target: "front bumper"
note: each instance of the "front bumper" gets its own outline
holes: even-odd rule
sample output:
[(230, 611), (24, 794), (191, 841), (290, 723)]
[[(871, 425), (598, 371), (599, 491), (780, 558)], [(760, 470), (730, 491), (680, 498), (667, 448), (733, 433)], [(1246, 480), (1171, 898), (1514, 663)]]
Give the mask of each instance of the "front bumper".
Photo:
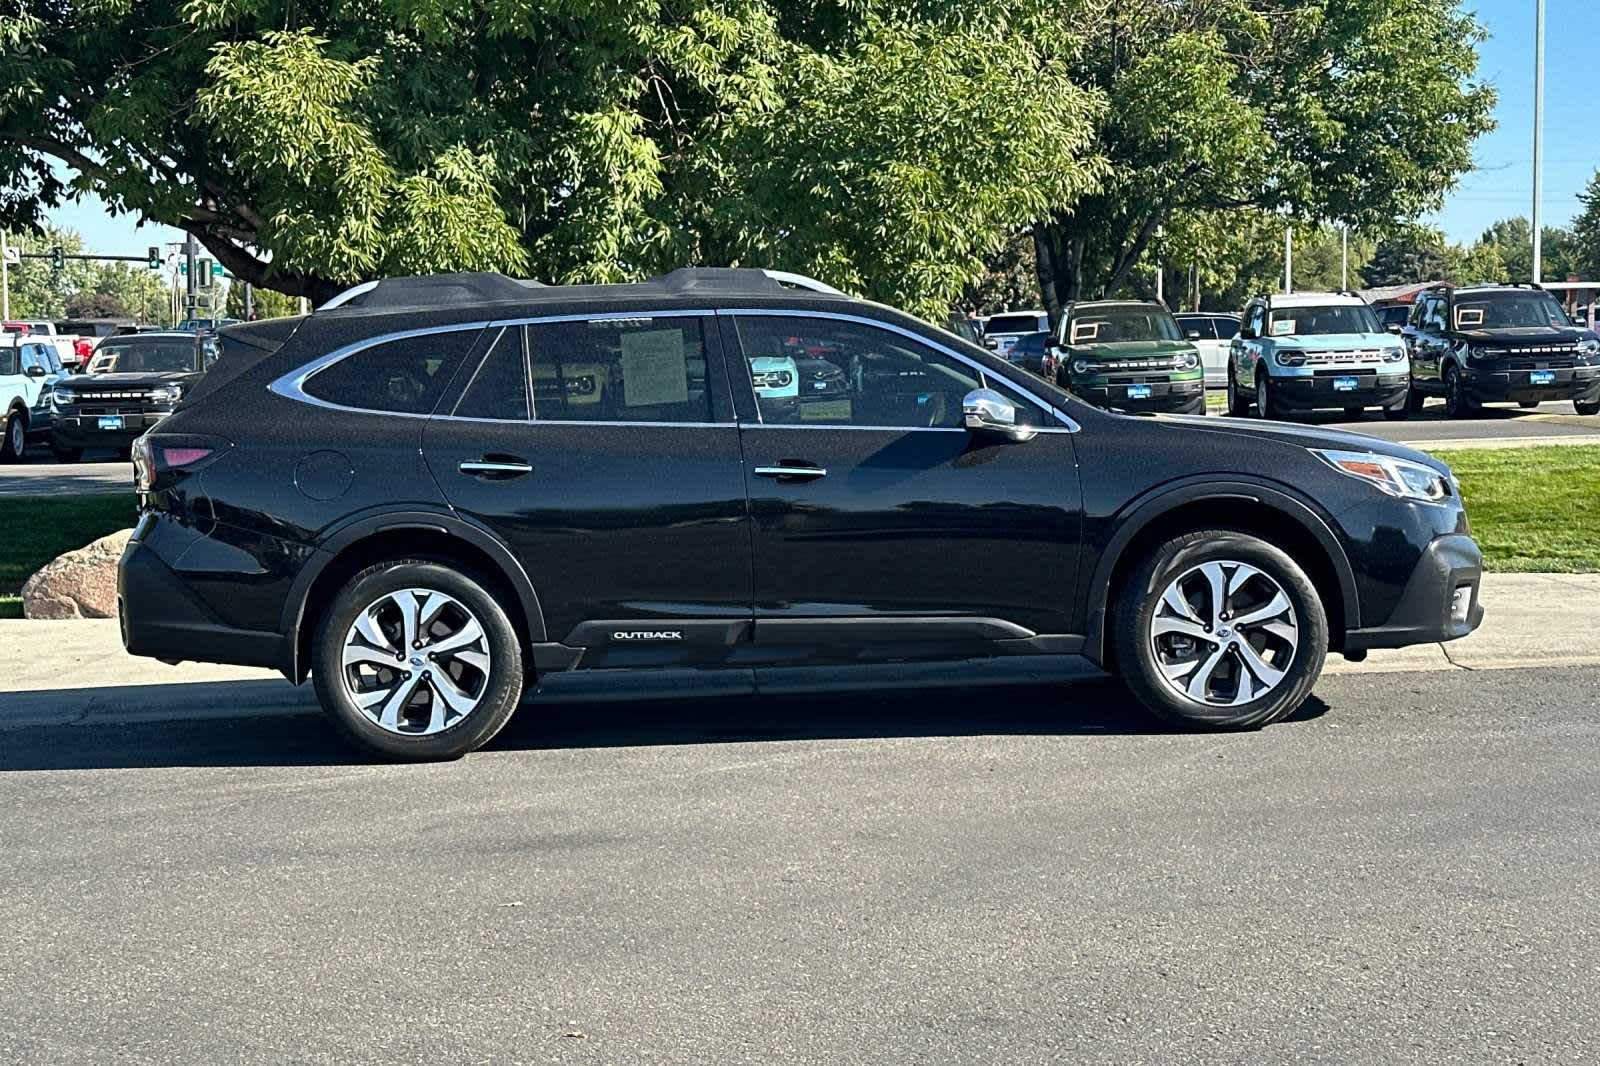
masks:
[(279, 633), (243, 629), (227, 624), (202, 602), (143, 538), (151, 523), (142, 520), (120, 559), (118, 578), (118, 615), (123, 644), (128, 653), (169, 662), (192, 661), (267, 667), (284, 671), (290, 659), (288, 638)]
[(1542, 384), (1533, 384), (1532, 376), (1540, 371), (1528, 369), (1500, 370), (1490, 365), (1486, 367), (1469, 366), (1463, 370), (1462, 381), (1472, 398), (1484, 402), (1512, 401), (1517, 402), (1570, 401), (1592, 402), (1600, 399), (1600, 367), (1555, 368), (1542, 372), (1551, 374), (1555, 380)]
[(1424, 550), (1386, 624), (1377, 627), (1349, 630), (1345, 638), (1346, 652), (1456, 640), (1478, 628), (1485, 612), (1478, 600), (1482, 574), (1482, 555), (1475, 541), (1465, 533), (1451, 533), (1434, 538)]
[[(1372, 370), (1353, 369), (1347, 372), (1323, 373), (1281, 377), (1274, 373), (1269, 380), (1273, 398), (1284, 409), (1306, 410), (1356, 407), (1393, 406), (1406, 398), (1409, 386), (1409, 373), (1403, 369), (1395, 373), (1382, 373)], [(1354, 389), (1337, 389), (1336, 384), (1354, 378)]]
[[(1149, 374), (1119, 376), (1103, 375), (1071, 380), (1063, 387), (1087, 402), (1099, 406), (1134, 412), (1203, 413), (1205, 409), (1204, 380), (1197, 371), (1190, 378), (1164, 380)], [(1130, 398), (1130, 388), (1136, 390), (1148, 389), (1148, 396)]]
[[(69, 448), (120, 448), (129, 446), (135, 439), (158, 424), (172, 412), (169, 408), (114, 415), (102, 415), (68, 410), (56, 413), (53, 420), (53, 441), (57, 444)], [(121, 428), (101, 429), (101, 418), (121, 418)]]

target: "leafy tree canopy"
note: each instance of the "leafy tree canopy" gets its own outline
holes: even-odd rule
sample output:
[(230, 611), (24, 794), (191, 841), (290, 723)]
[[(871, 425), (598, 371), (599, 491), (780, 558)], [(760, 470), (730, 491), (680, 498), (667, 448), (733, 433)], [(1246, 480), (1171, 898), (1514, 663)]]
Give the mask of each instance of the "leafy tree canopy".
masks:
[(1438, 205), (1459, 174), (1471, 168), (1471, 142), (1491, 126), (1493, 91), (1475, 81), (1476, 47), (1484, 33), (1472, 15), (1450, 0), (1148, 0), (1132, 4), (1107, 3), (1084, 44), (1069, 60), (1075, 82), (1099, 88), (1110, 101), (1097, 128), (1096, 148), (1110, 162), (1112, 177), (1092, 194), (1059, 210), (1034, 227), (1046, 306), (1118, 290), (1162, 228), (1183, 229), (1185, 215), (1212, 219), (1246, 209), (1303, 221), (1330, 221), (1374, 231)]
[(1081, 197), (1105, 171), (1092, 142), (1102, 96), (1072, 79), (1074, 5), (1025, 0), (80, 0), (34, 5), (0, 21), (0, 222), (32, 226), (61, 199), (90, 189), (116, 209), (191, 230), (237, 277), (321, 300), (349, 283), (379, 275), (457, 269), (495, 269), (557, 281), (632, 279), (685, 263), (760, 265), (797, 269), (908, 307), (941, 316), (1011, 231)]

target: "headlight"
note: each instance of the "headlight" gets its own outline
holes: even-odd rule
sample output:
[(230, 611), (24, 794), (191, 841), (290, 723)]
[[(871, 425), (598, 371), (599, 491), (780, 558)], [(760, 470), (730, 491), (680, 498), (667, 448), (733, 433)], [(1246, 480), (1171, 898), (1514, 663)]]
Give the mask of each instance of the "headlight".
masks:
[(1434, 503), (1443, 501), (1451, 495), (1450, 479), (1433, 468), (1408, 460), (1367, 452), (1312, 449), (1313, 453), (1341, 473), (1370, 483), (1390, 496)]
[(1382, 357), (1384, 362), (1400, 362), (1407, 356), (1404, 347), (1392, 347), (1384, 350)]
[(50, 399), (52, 408), (65, 407), (70, 406), (76, 402), (76, 394), (69, 389), (57, 387), (52, 390)]
[(1196, 353), (1191, 352), (1187, 353), (1182, 353), (1174, 357), (1173, 362), (1174, 369), (1193, 369), (1199, 365), (1199, 357)]
[(1090, 363), (1086, 360), (1082, 359), (1077, 359), (1071, 365), (1072, 373), (1081, 375), (1087, 373), (1090, 367)]
[(1299, 367), (1305, 364), (1306, 359), (1303, 353), (1290, 351), (1274, 350), (1274, 357), (1278, 365), (1286, 367)]
[(1600, 339), (1591, 338), (1582, 340), (1578, 343), (1578, 350), (1580, 354), (1591, 359), (1600, 358)]
[(160, 386), (150, 390), (149, 399), (156, 404), (177, 404), (181, 399), (183, 390), (181, 385)]
[(1469, 361), (1484, 360), (1489, 360), (1492, 356), (1490, 350), (1485, 347), (1473, 345), (1467, 345), (1465, 351), (1465, 355)]

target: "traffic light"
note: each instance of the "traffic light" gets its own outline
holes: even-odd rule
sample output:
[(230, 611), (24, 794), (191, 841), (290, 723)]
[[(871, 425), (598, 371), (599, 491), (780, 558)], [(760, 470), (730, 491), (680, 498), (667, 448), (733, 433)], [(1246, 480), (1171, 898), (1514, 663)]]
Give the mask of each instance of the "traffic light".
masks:
[(198, 286), (208, 286), (212, 284), (213, 272), (213, 264), (211, 259), (202, 258), (197, 261), (196, 269), (197, 275), (195, 281)]
[(65, 258), (62, 246), (58, 245), (54, 245), (51, 249), (51, 259), (53, 270), (60, 271), (64, 268), (65, 262)]
[(161, 269), (162, 263), (162, 258), (160, 252), (160, 248), (156, 246), (150, 246), (147, 251), (148, 269), (155, 270)]

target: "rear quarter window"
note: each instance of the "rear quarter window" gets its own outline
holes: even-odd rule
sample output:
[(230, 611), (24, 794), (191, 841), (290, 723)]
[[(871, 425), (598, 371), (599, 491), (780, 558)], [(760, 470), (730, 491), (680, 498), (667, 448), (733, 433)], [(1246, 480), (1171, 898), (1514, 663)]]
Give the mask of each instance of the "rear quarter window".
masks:
[(301, 388), (312, 398), (343, 407), (388, 413), (422, 415), (433, 412), (455, 372), (480, 335), (480, 327), (399, 337), (368, 346), (311, 375)]

